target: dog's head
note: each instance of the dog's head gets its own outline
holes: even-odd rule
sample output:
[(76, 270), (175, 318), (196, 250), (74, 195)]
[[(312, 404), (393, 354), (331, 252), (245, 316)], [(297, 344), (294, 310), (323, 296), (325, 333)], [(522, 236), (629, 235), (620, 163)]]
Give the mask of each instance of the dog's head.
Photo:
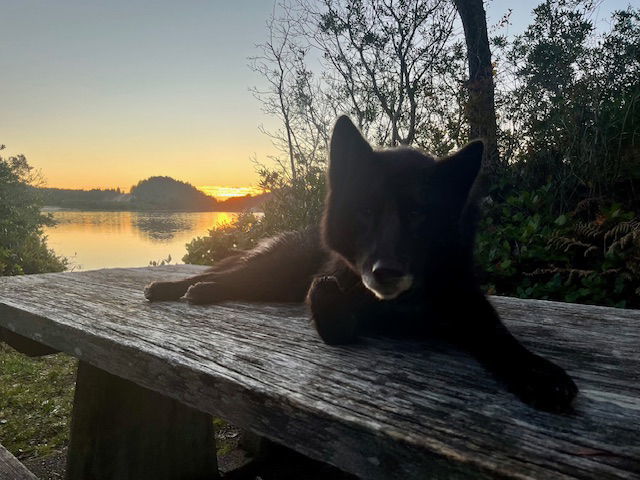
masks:
[(339, 254), (361, 278), (365, 286), (381, 300), (390, 300), (415, 286), (424, 285), (430, 274), (437, 275), (437, 266), (455, 253), (459, 243), (460, 219), (481, 165), (483, 146), (482, 141), (474, 141), (455, 153), (441, 159), (436, 159), (416, 149), (406, 147), (374, 151), (348, 117), (344, 116), (338, 119), (331, 138), (329, 159), (328, 188), (323, 225), (323, 238), (326, 246)]

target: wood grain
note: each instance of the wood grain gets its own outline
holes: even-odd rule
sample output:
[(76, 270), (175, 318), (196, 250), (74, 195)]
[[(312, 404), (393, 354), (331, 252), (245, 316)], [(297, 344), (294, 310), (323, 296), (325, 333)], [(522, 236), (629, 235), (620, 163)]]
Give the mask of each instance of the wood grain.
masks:
[(29, 470), (4, 447), (0, 444), (0, 480), (37, 480), (36, 476), (32, 474)]
[(348, 347), (327, 347), (315, 335), (303, 305), (226, 304), (215, 306), (194, 306), (181, 302), (147, 303), (141, 289), (151, 280), (176, 279), (202, 271), (195, 266), (168, 266), (0, 278), (0, 326), (76, 357), (94, 366), (212, 414), (366, 479), (472, 478), (563, 479), (640, 479), (640, 311), (505, 298), (492, 299), (508, 326), (529, 347), (567, 369), (581, 389), (572, 415), (556, 415), (533, 410), (508, 393), (466, 354), (435, 343), (368, 338)]

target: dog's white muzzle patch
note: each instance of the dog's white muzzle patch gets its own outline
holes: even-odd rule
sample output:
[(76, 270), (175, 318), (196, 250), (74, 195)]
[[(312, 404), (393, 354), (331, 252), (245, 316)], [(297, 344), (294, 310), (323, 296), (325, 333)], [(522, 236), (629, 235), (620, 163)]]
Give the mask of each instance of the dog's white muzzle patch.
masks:
[(413, 282), (413, 275), (405, 275), (392, 284), (388, 285), (384, 285), (377, 283), (371, 274), (364, 274), (362, 277), (363, 284), (380, 300), (391, 300), (396, 298), (401, 294), (409, 289)]

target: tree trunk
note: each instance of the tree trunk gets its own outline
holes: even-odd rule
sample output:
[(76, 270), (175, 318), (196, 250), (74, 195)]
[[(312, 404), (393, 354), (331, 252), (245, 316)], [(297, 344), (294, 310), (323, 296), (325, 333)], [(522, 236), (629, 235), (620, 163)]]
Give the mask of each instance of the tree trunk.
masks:
[(484, 184), (481, 189), (486, 194), (486, 182), (495, 172), (499, 163), (499, 153), (497, 147), (497, 127), (494, 96), (493, 69), (487, 31), (486, 13), (484, 9), (482, 0), (453, 0), (461, 19), (464, 28), (467, 51), (469, 71), (469, 79), (467, 84), (469, 99), (466, 108), (466, 113), (470, 126), (470, 138), (483, 138), (485, 142), (485, 155), (483, 161), (483, 168)]

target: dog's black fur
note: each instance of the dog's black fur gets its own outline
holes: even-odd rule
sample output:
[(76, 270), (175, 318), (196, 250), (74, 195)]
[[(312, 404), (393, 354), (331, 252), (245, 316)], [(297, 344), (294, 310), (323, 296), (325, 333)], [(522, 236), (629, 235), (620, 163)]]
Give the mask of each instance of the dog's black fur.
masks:
[(484, 143), (476, 140), (450, 156), (438, 160), (410, 147), (374, 151), (347, 117), (341, 117), (336, 123), (330, 145), (329, 187), (322, 226), (299, 232), (287, 233), (263, 242), (255, 249), (219, 262), (210, 272), (177, 282), (154, 282), (145, 289), (148, 300), (178, 299), (183, 296), (192, 303), (214, 303), (226, 300), (308, 302), (314, 324), (321, 338), (328, 344), (352, 343), (359, 334), (373, 331), (392, 335), (405, 334), (416, 336), (438, 333), (470, 352), (524, 401), (544, 410), (561, 411), (568, 409), (577, 392), (574, 382), (561, 368), (526, 349), (507, 330), (481, 291), (474, 274), (473, 248), (475, 205), (468, 199), (481, 164)]

